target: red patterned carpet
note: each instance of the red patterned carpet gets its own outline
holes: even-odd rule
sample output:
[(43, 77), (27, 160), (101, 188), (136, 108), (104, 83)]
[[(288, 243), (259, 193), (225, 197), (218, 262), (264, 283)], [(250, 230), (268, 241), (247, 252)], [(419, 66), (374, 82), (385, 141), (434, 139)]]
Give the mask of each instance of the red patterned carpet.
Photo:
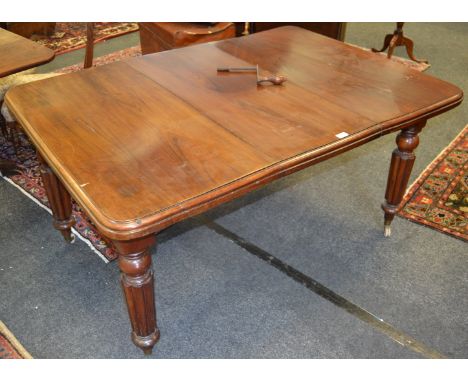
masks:
[[(86, 23), (82, 22), (56, 22), (55, 33), (49, 37), (44, 36), (35, 38), (36, 41), (46, 46), (55, 51), (56, 55), (61, 54), (82, 48), (86, 45)], [(94, 24), (94, 41), (95, 43), (136, 31), (138, 28), (138, 23), (122, 22), (99, 22)]]
[(437, 230), (464, 240), (468, 241), (468, 124), (457, 137), (424, 171), (409, 189), (403, 200), (399, 215), (409, 220), (428, 226)]
[(31, 356), (24, 348), (8, 329), (0, 320), (0, 359), (28, 359), (32, 358)]

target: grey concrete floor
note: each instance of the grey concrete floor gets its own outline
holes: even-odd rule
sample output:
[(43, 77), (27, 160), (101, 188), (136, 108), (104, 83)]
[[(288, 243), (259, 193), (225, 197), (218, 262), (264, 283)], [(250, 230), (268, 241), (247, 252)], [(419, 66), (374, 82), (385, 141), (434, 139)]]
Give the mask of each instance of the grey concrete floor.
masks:
[[(390, 135), (278, 181), (260, 190), (202, 216), (179, 224), (163, 232), (153, 257), (156, 280), (158, 320), (162, 336), (151, 357), (160, 358), (416, 358), (425, 356), (401, 344), (380, 330), (313, 292), (210, 228), (204, 221), (211, 220), (264, 250), (410, 337), (449, 357), (466, 358), (468, 354), (468, 253), (465, 242), (399, 218), (394, 219), (392, 238), (382, 237), (382, 202), (390, 155), (394, 147), (394, 135)], [(35, 358), (144, 358), (130, 342), (128, 320), (120, 289), (116, 264), (105, 264), (81, 242), (68, 246), (51, 227), (49, 215), (5, 181), (0, 180), (0, 317)], [(404, 32), (415, 41), (415, 55), (429, 59), (432, 66), (428, 73), (454, 83), (466, 91), (468, 24), (408, 23)], [(412, 179), (416, 177), (468, 122), (468, 108), (463, 104), (458, 108), (431, 120), (422, 135)], [(385, 34), (394, 31), (393, 23), (349, 23), (346, 41), (363, 46), (379, 47)], [(96, 45), (97, 55), (135, 44), (134, 34)], [(79, 62), (83, 52), (77, 51), (57, 58), (41, 71)]]

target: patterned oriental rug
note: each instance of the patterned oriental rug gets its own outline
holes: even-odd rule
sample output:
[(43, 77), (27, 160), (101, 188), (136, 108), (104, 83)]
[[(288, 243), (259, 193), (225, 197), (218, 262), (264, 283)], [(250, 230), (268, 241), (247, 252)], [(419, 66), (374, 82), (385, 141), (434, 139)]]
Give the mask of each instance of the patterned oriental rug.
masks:
[[(36, 36), (31, 38), (43, 45), (55, 51), (55, 54), (58, 55), (85, 47), (86, 43), (86, 23), (82, 22), (56, 22), (55, 33), (49, 37), (45, 36)], [(94, 43), (102, 41), (130, 33), (138, 30), (138, 23), (122, 22), (99, 22), (94, 24)]]
[(449, 146), (443, 151), (438, 156), (423, 172), (408, 190), (403, 200), (398, 215), (407, 219), (461, 239), (468, 242), (468, 124)]
[[(16, 162), (20, 173), (4, 177), (7, 181), (16, 187), (42, 207), (51, 213), (40, 175), (35, 149), (24, 134), (20, 133), (19, 140), (19, 148), (15, 151), (12, 145), (0, 133), (0, 157), (12, 160)], [(102, 238), (98, 232), (78, 205), (74, 203), (73, 208), (73, 213), (76, 223), (73, 229), (74, 235), (89, 245), (90, 248), (106, 262), (114, 260), (117, 256), (115, 252)], [(98, 66), (124, 59), (141, 55), (140, 45), (120, 51), (94, 59), (94, 66)], [(391, 59), (417, 70), (422, 71), (428, 68), (426, 66), (415, 66), (413, 62), (395, 56)], [(57, 70), (56, 72), (67, 73), (78, 71), (83, 69), (83, 64), (81, 63)]]
[(24, 348), (4, 324), (0, 320), (0, 359), (31, 359), (32, 357)]

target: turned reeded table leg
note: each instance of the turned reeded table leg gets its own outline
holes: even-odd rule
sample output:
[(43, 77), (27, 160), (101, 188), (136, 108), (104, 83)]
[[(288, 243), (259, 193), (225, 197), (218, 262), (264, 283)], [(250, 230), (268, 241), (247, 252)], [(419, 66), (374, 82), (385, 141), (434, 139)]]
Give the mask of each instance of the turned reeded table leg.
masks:
[(75, 222), (72, 216), (72, 206), (70, 194), (68, 192), (40, 154), (38, 153), (38, 159), (41, 165), (40, 167), (41, 175), (52, 212), (54, 221), (53, 224), (56, 229), (60, 231), (64, 238), (68, 242), (74, 242), (74, 236), (71, 232), (71, 228)]
[(397, 147), (393, 152), (388, 177), (385, 197), (386, 201), (382, 205), (384, 212), (384, 236), (391, 236), (391, 230), (390, 226), (404, 195), (414, 162), (415, 158), (414, 151), (419, 143), (419, 139), (418, 134), (426, 123), (423, 123), (418, 125), (402, 129), (396, 138)]
[(145, 354), (151, 354), (153, 347), (158, 340), (160, 335), (156, 320), (156, 313), (154, 295), (154, 280), (151, 262), (150, 248), (156, 243), (155, 236), (153, 235), (144, 238), (130, 241), (113, 241), (114, 246), (119, 254), (119, 267), (121, 271), (121, 281), (127, 305), (132, 328), (132, 339), (136, 346), (142, 349)]

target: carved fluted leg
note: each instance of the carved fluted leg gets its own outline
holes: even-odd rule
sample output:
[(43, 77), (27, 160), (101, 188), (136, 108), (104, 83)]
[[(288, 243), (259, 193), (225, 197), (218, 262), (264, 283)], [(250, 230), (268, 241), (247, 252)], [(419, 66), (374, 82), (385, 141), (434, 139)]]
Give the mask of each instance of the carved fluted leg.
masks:
[(424, 126), (424, 124), (410, 127), (404, 129), (398, 134), (396, 139), (397, 147), (393, 152), (388, 177), (385, 197), (386, 201), (382, 205), (384, 212), (384, 236), (391, 236), (391, 230), (390, 226), (405, 193), (408, 182), (415, 159), (414, 150), (418, 146), (419, 142), (418, 134)]
[(119, 254), (119, 267), (121, 271), (121, 281), (127, 305), (132, 328), (132, 339), (136, 346), (142, 349), (145, 354), (151, 354), (153, 347), (158, 340), (160, 335), (156, 320), (156, 313), (154, 295), (154, 282), (153, 273), (151, 265), (151, 256), (149, 251), (151, 246), (155, 244), (155, 236), (152, 235), (141, 239), (129, 241), (114, 241), (114, 246)]
[(71, 228), (75, 222), (72, 216), (72, 207), (71, 198), (68, 192), (39, 153), (38, 154), (38, 159), (41, 165), (40, 167), (41, 175), (49, 202), (53, 215), (53, 224), (56, 229), (60, 231), (64, 238), (68, 242), (74, 242), (74, 236), (71, 231)]

